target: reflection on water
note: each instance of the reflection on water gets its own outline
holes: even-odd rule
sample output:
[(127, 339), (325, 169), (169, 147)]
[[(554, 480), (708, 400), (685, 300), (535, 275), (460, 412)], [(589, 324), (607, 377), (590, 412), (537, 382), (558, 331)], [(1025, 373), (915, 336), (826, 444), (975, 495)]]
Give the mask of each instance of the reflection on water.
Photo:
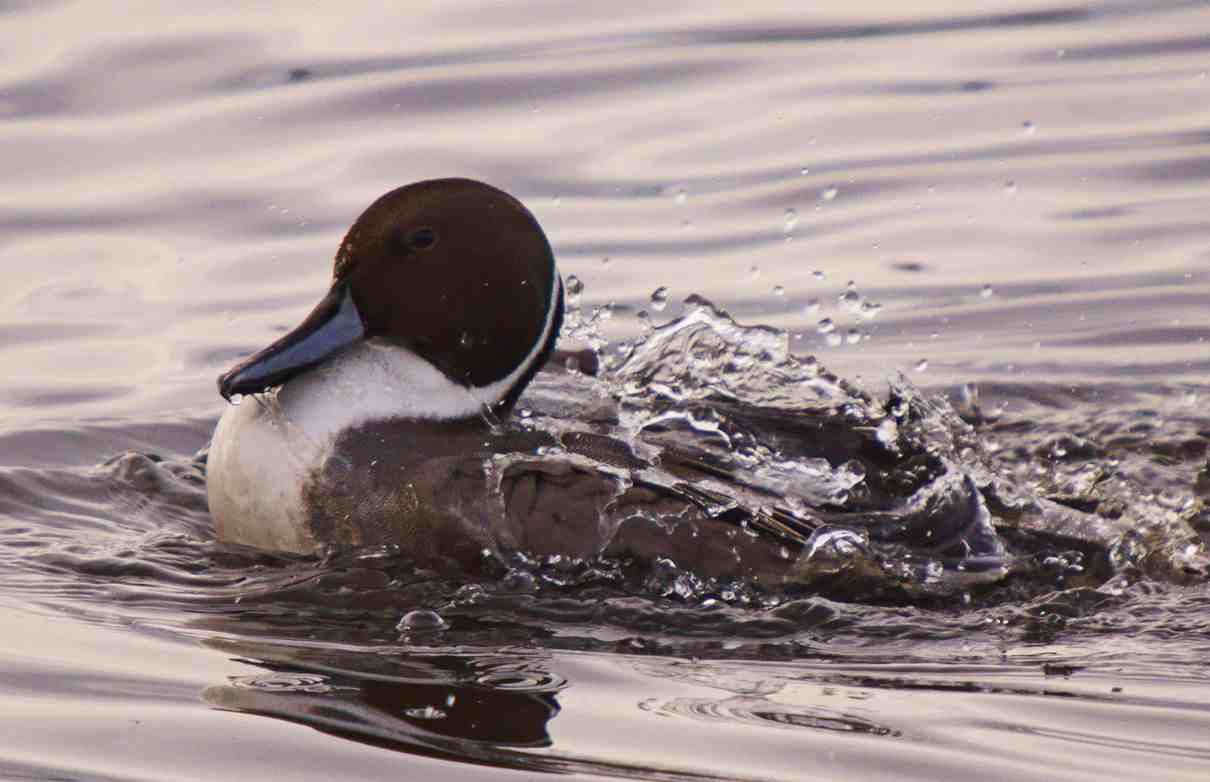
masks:
[[(185, 15), (153, 4), (124, 12), (87, 3), (0, 3), (0, 118), (5, 134), (0, 202), (0, 266), (8, 275), (0, 327), (0, 618), (6, 635), (0, 775), (21, 778), (264, 778), (499, 777), (501, 768), (648, 779), (956, 778), (1204, 778), (1210, 611), (1203, 570), (1207, 494), (1207, 220), (1207, 10), (1199, 3), (995, 4), (974, 10), (934, 0), (913, 6), (734, 4), (556, 6), (545, 2), (311, 9), (270, 4)], [(698, 592), (541, 565), (530, 580), (447, 581), (384, 555), (312, 561), (215, 546), (197, 459), (220, 409), (213, 378), (237, 356), (270, 341), (314, 304), (342, 230), (371, 198), (405, 182), (452, 174), (484, 179), (519, 196), (535, 211), (611, 345), (682, 314), (689, 293), (715, 300), (741, 321), (788, 329), (792, 347), (881, 401), (897, 371), (947, 398), (977, 439), (982, 468), (1044, 501), (1033, 515), (974, 476), (1008, 548), (1030, 541), (1029, 580), (1011, 575), (942, 607), (820, 590), (780, 593), (735, 586)], [(399, 622), (413, 610), (440, 615), (429, 629)]]

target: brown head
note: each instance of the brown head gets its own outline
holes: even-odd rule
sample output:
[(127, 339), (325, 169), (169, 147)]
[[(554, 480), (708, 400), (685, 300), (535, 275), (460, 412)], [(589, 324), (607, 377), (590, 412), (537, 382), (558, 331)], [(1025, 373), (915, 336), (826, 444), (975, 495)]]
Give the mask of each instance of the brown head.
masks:
[(261, 392), (315, 366), (360, 340), (378, 338), (415, 352), (459, 386), (484, 390), (502, 407), (510, 406), (554, 347), (562, 315), (562, 288), (548, 241), (533, 215), (518, 200), (489, 185), (466, 179), (441, 179), (410, 184), (385, 194), (366, 209), (349, 230), (336, 255), (333, 283), (328, 293), (300, 326), (218, 378), (223, 397)]

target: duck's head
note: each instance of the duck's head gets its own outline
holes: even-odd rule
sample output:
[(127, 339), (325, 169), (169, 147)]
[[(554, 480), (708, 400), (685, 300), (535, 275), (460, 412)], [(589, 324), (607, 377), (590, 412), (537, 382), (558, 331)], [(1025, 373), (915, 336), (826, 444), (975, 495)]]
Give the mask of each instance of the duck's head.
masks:
[(375, 339), (415, 354), (486, 404), (507, 410), (553, 349), (562, 319), (562, 287), (549, 243), (535, 218), (519, 201), (497, 188), (464, 178), (422, 181), (391, 191), (374, 202), (352, 225), (336, 254), (333, 282), (326, 296), (297, 328), (220, 376), (217, 387), (224, 398), (261, 392), (290, 380), (364, 340)]

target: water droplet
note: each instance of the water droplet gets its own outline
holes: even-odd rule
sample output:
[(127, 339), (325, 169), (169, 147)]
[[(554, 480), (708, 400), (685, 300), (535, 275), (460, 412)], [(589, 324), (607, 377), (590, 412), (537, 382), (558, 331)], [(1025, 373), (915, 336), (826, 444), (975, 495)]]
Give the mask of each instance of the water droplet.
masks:
[(772, 294), (777, 297), (783, 297), (785, 294), (785, 289), (782, 285), (777, 285), (772, 288)]
[(1032, 135), (1036, 132), (1037, 128), (1035, 123), (1031, 120), (1027, 120), (1022, 123), (1022, 129), (1024, 134), (1028, 136)]
[(758, 265), (752, 265), (749, 269), (749, 275), (752, 279), (756, 279), (760, 277), (761, 271)]
[(676, 189), (674, 192), (674, 201), (678, 204), (683, 204), (687, 202), (687, 190), (682, 187)]
[(1012, 195), (1016, 194), (1017, 190), (1017, 186), (1015, 182), (1011, 180), (1004, 183), (1003, 190), (1006, 195)]
[(879, 314), (882, 308), (881, 304), (867, 300), (862, 301), (857, 314), (864, 320), (872, 320)]
[(837, 347), (841, 345), (843, 341), (843, 337), (838, 333), (833, 332), (826, 335), (825, 342), (829, 347)]
[(405, 632), (414, 632), (437, 631), (446, 629), (448, 625), (442, 617), (437, 612), (425, 609), (418, 609), (409, 612), (402, 617), (397, 626), (397, 630)]
[(816, 298), (812, 298), (807, 301), (803, 309), (805, 314), (812, 314), (818, 312), (820, 308), (820, 301)]
[(820, 270), (816, 270), (812, 272), (812, 277), (817, 281), (823, 281), (825, 278), (825, 273)]
[(928, 367), (928, 359), (921, 359), (914, 365), (913, 369), (917, 372), (925, 372)]
[(231, 405), (238, 406), (242, 403), (243, 399), (243, 394), (236, 393), (231, 395), (229, 399)]
[(990, 298), (994, 293), (994, 288), (990, 285), (984, 285), (980, 292), (981, 298)]
[(860, 342), (862, 338), (861, 332), (855, 328), (850, 328), (846, 334), (845, 340), (847, 344), (856, 344)]
[(640, 328), (645, 332), (650, 331), (653, 327), (650, 313), (646, 310), (640, 310), (635, 314), (640, 323)]
[(470, 332), (465, 331), (461, 333), (459, 340), (459, 346), (463, 349), (470, 349), (474, 344), (474, 339)]
[(567, 372), (570, 373), (575, 374), (580, 372), (580, 363), (578, 357), (575, 355), (570, 355), (565, 360), (564, 365)]
[(783, 232), (788, 235), (792, 233), (794, 229), (798, 224), (799, 218), (797, 211), (791, 208), (784, 211), (784, 219)]
[(843, 308), (853, 312), (859, 311), (861, 303), (861, 298), (858, 292), (854, 289), (850, 288), (838, 296), (838, 304)]
[(612, 259), (608, 256), (604, 256), (600, 262), (602, 266), (606, 266), (610, 265)]
[(652, 309), (658, 312), (662, 311), (666, 308), (668, 300), (668, 289), (664, 286), (660, 286), (652, 293), (650, 298)]
[(836, 327), (834, 321), (830, 318), (822, 318), (817, 325), (817, 331), (821, 334), (828, 334), (834, 331)]
[(565, 283), (566, 305), (570, 309), (575, 309), (579, 307), (584, 286), (582, 281), (575, 275), (569, 275), (566, 279)]
[(839, 188), (835, 186), (830, 186), (821, 191), (819, 195), (820, 200), (827, 201), (832, 201), (836, 199), (839, 194)]
[(808, 167), (804, 167), (800, 169), (800, 175), (805, 176), (809, 174), (810, 172)]

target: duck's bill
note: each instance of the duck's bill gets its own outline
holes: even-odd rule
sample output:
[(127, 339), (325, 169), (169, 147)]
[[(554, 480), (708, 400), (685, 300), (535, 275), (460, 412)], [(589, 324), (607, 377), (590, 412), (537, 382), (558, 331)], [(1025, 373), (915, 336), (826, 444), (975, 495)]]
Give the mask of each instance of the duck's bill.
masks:
[(218, 378), (218, 391), (228, 402), (234, 396), (258, 393), (286, 382), (293, 377), (319, 364), (335, 354), (365, 338), (366, 331), (362, 317), (353, 300), (347, 285), (337, 284), (299, 326), (269, 346), (244, 360)]

